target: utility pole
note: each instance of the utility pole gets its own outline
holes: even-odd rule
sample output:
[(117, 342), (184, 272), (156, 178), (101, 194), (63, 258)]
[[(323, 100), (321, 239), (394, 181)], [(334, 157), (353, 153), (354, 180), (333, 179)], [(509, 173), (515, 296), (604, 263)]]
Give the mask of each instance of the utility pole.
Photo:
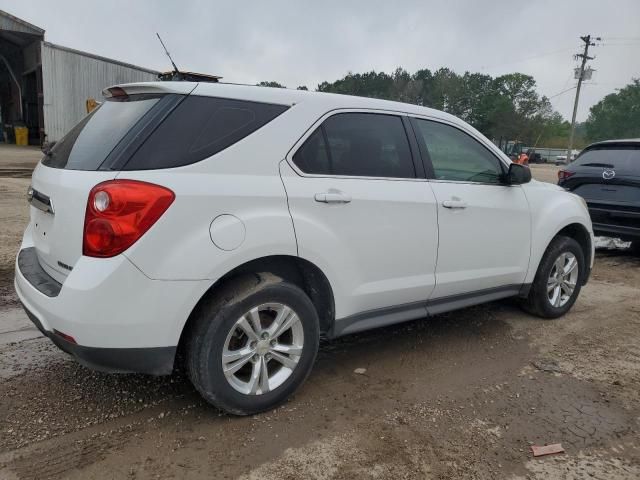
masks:
[[(577, 111), (581, 87), (584, 77), (586, 62), (595, 58), (596, 57), (588, 57), (588, 51), (590, 46), (595, 46), (595, 43), (591, 43), (591, 35), (589, 35), (580, 37), (585, 44), (583, 53), (574, 55), (576, 59), (581, 58), (581, 62), (574, 104), (569, 141), (567, 152), (567, 163), (571, 162), (571, 158), (573, 147), (575, 124)], [(600, 40), (599, 36), (596, 40)]]

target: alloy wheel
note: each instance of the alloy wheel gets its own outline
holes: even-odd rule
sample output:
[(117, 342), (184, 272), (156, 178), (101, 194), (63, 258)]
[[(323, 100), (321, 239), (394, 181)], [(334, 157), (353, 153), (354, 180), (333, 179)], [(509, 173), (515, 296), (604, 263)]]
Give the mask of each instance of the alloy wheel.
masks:
[(274, 390), (284, 383), (292, 374), (302, 355), (304, 343), (304, 335), (302, 323), (296, 312), (288, 306), (281, 303), (266, 303), (253, 308), (239, 318), (228, 333), (222, 353), (222, 365), (225, 378), (236, 391), (248, 395), (261, 395)]
[(556, 259), (551, 269), (547, 282), (547, 294), (550, 304), (554, 307), (558, 308), (564, 306), (570, 299), (576, 287), (579, 276), (579, 268), (576, 256), (570, 252), (563, 252)]

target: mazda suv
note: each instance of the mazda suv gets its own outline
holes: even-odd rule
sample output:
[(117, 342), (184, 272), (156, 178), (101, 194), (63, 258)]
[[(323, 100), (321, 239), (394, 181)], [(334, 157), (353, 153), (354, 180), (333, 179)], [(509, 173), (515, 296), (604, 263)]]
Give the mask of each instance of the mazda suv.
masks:
[(595, 143), (585, 148), (573, 163), (558, 172), (558, 185), (584, 198), (587, 204), (596, 235), (619, 238), (625, 241), (631, 241), (633, 251), (640, 253), (640, 139), (630, 139), (626, 140), (612, 140)]

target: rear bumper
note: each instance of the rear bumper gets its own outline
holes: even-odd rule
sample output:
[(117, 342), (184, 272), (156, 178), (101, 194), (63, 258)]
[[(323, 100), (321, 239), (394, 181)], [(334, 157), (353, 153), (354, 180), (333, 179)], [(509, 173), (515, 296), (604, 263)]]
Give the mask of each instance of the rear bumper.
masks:
[(610, 202), (607, 203), (603, 202), (598, 203), (587, 200), (588, 207), (592, 222), (595, 234), (604, 236), (617, 237), (627, 240), (632, 240), (640, 238), (640, 205), (634, 204), (618, 204)]
[[(29, 317), (39, 329), (61, 349), (71, 354), (86, 366), (102, 371), (147, 373), (159, 375), (171, 373), (176, 350), (183, 327), (193, 307), (208, 287), (208, 282), (196, 281), (159, 281), (148, 279), (124, 255), (107, 259), (80, 258), (54, 296), (47, 285), (54, 280), (44, 272), (37, 271), (32, 258), (25, 258), (24, 250), (28, 250), (30, 245), (24, 245), (17, 257), (14, 285), (18, 296)], [(77, 343), (65, 339), (64, 335), (71, 336)]]
[(45, 329), (37, 317), (23, 305), (25, 312), (34, 325), (60, 349), (73, 356), (83, 365), (94, 370), (112, 373), (141, 373), (155, 375), (169, 375), (173, 369), (176, 351), (176, 347), (134, 348), (104, 348), (88, 347), (72, 343), (56, 333)]
[(595, 235), (620, 238), (623, 240), (633, 240), (640, 239), (640, 228), (600, 223), (593, 223), (593, 226)]

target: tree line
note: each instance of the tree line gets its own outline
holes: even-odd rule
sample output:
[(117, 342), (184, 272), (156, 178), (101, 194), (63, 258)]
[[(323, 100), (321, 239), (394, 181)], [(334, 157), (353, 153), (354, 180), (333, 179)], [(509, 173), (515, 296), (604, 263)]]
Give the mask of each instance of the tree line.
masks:
[[(552, 106), (548, 98), (537, 93), (535, 80), (532, 76), (520, 73), (512, 73), (494, 77), (486, 74), (466, 72), (459, 74), (447, 68), (441, 68), (433, 72), (428, 69), (422, 69), (412, 74), (399, 67), (391, 74), (383, 72), (349, 73), (344, 77), (333, 82), (323, 82), (317, 86), (316, 91), (355, 95), (406, 102), (433, 108), (450, 113), (464, 120), (496, 142), (515, 140), (531, 145), (550, 147), (567, 147), (570, 125)], [(640, 82), (636, 79), (632, 84), (607, 97), (592, 107), (587, 121), (582, 125), (578, 125), (576, 146), (580, 148), (588, 141), (625, 136), (640, 136)], [(260, 86), (285, 87), (277, 82), (259, 82)], [(306, 86), (299, 86), (298, 89), (308, 90)], [(632, 118), (636, 119), (632, 122), (623, 120)]]

